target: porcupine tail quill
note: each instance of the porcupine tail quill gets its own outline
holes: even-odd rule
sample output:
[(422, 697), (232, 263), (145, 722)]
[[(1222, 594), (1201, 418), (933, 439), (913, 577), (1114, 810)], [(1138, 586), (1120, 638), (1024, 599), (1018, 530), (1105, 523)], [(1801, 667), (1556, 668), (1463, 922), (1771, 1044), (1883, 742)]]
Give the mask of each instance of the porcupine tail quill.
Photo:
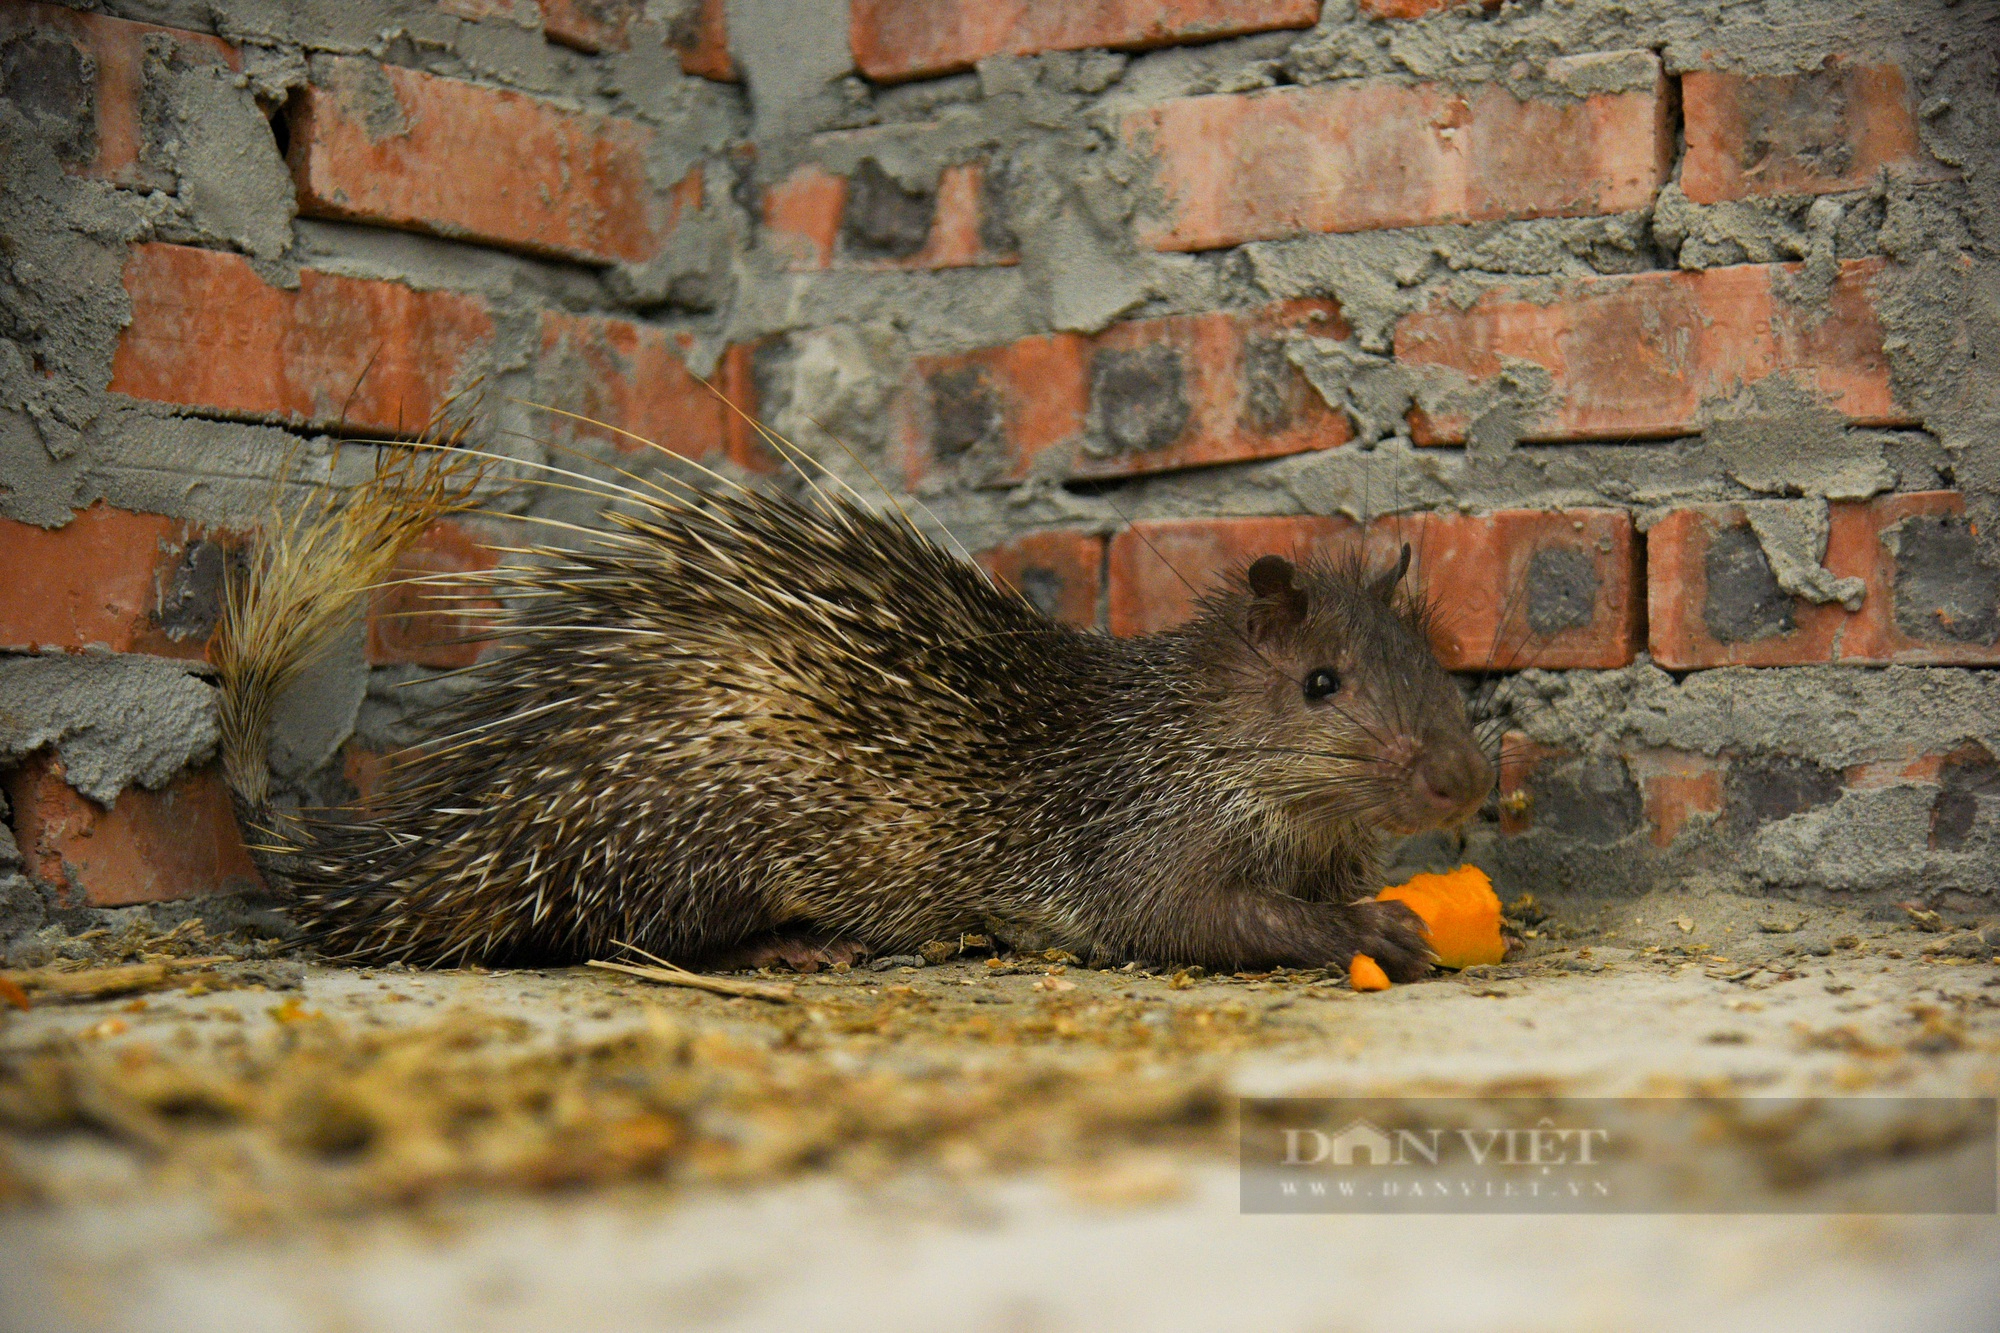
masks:
[(222, 613), (210, 654), (220, 686), (219, 717), (224, 773), (245, 822), (270, 832), (268, 734), (276, 701), (353, 625), (371, 591), (383, 586), (410, 545), (440, 517), (468, 509), (482, 473), (479, 460), (456, 447), (466, 428), (433, 432), (424, 440), (380, 450), (374, 475), (346, 491), (318, 485), (301, 497), (277, 498), (246, 570), (232, 570), (225, 583)]

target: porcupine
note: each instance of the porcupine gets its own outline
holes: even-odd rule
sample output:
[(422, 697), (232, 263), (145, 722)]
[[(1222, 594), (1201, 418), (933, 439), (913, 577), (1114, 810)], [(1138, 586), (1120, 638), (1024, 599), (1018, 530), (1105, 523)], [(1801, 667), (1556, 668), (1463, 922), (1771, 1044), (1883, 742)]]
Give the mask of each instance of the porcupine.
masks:
[(1400, 904), (1368, 900), (1383, 838), (1464, 820), (1492, 785), (1458, 691), (1430, 648), (1424, 602), (1403, 584), (1409, 559), (1371, 574), (1359, 552), (1266, 555), (1218, 580), (1179, 629), (1122, 640), (1058, 624), (914, 527), (843, 498), (633, 491), (579, 549), (551, 549), (486, 576), (507, 605), (493, 631), (508, 646), (480, 663), (428, 743), (399, 757), (382, 792), (362, 811), (276, 815), (265, 809), (264, 730), (274, 696), (400, 549), (451, 503), (437, 463), (414, 465), (313, 522), (293, 520), (288, 543), (233, 589), (220, 638), (226, 769), (310, 940), (339, 960), (429, 964), (578, 962), (626, 943), (689, 967), (785, 962), (805, 970), (978, 931), (1019, 948), (1061, 948), (1103, 963), (1137, 959), (1228, 969), (1340, 965), (1365, 952), (1401, 981), (1428, 970), (1420, 921)]

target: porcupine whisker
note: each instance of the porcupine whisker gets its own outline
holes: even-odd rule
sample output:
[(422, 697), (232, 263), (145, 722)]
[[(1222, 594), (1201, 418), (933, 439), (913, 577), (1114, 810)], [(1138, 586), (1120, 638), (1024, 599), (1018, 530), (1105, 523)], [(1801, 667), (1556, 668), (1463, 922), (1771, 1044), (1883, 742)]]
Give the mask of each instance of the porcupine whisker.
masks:
[[(577, 486), (569, 486), (542, 478), (522, 478), (520, 483), (545, 489), (566, 491), (604, 500), (624, 498), (652, 508), (661, 502), (681, 503), (681, 498), (657, 486), (658, 495), (652, 495), (602, 479), (532, 459), (525, 459), (460, 445), (425, 445), (426, 449), (436, 452), (463, 455), (498, 464), (523, 467), (565, 478), (599, 489), (592, 490)], [(588, 458), (587, 454), (551, 442), (550, 447)]]
[[(606, 468), (651, 493), (646, 496), (623, 487), (627, 496), (649, 505), (656, 503), (654, 497), (673, 504), (686, 503), (689, 498), (700, 498), (706, 494), (685, 479), (665, 474), (663, 480), (647, 477), (607, 461), (581, 448), (537, 436), (523, 430), (501, 429), (499, 434), (560, 452), (582, 461)], [(677, 487), (678, 491), (668, 489), (669, 485)]]
[[(896, 495), (878, 479), (858, 453), (841, 437), (829, 429), (815, 416), (805, 412), (806, 418), (824, 435), (835, 442), (862, 471), (897, 511), (907, 525), (915, 527)], [(969, 563), (976, 563), (971, 553), (943, 521), (921, 497), (912, 494), (910, 498), (917, 504), (956, 548), (957, 554)], [(740, 415), (744, 415), (733, 402), (729, 406)], [(814, 459), (815, 465), (825, 466)], [(762, 423), (755, 423), (761, 431)]]
[(630, 431), (585, 415), (526, 399), (510, 398), (506, 401), (535, 410), (575, 420), (622, 436), (673, 459), (753, 500), (757, 498), (754, 491), (690, 458), (679, 454), (654, 441)]
[(1241, 746), (1210, 746), (1208, 752), (1222, 754), (1276, 754), (1323, 759), (1355, 764), (1384, 763), (1373, 756), (1357, 752), (1352, 753), (1292, 747), (1282, 747), (1262, 745), (1245, 745)]
[(1321, 706), (1329, 709), (1375, 741), (1386, 748), (1390, 743), (1389, 738), (1344, 706), (1330, 701), (1323, 701)]
[[(1346, 755), (1316, 750), (1288, 750), (1278, 747), (1249, 746), (1235, 747), (1207, 746), (1207, 752), (1221, 754), (1281, 754), (1293, 757), (1309, 757), (1360, 763), (1375, 762), (1367, 755)], [(1049, 762), (1037, 765), (1037, 772), (1045, 776), (1062, 775), (1091, 768), (1104, 762), (1101, 755), (1086, 754), (1076, 760), (1065, 760), (1059, 755), (1050, 756)]]
[(1391, 744), (1390, 739), (1345, 706), (1328, 700), (1325, 705), (1332, 711), (1385, 748)]
[[(479, 509), (464, 511), (485, 518), (518, 522), (572, 532), (609, 546), (619, 546), (634, 550), (644, 549), (643, 545), (629, 535), (608, 529), (592, 528), (543, 516)], [(491, 549), (510, 554), (566, 557), (577, 554), (573, 549), (532, 547), (526, 548), (509, 547), (494, 545)]]
[[(336, 423), (336, 430), (344, 430), (347, 416), (360, 389), (386, 345), (386, 340), (378, 340), (376, 348), (372, 351), (359, 372), (344, 401)], [(447, 405), (457, 398), (456, 394), (446, 401)]]
[[(1291, 781), (1321, 785), (1325, 783), (1367, 783), (1371, 785), (1382, 785), (1382, 780), (1373, 773), (1329, 775), (1324, 770), (1304, 765), (1285, 765), (1277, 772), (1288, 776)], [(1323, 751), (1286, 751), (1272, 747), (1247, 747), (1241, 752), (1257, 755), (1281, 755), (1287, 759), (1333, 759)], [(1409, 768), (1399, 763), (1376, 761), (1363, 755), (1345, 761), (1355, 769), (1386, 769), (1390, 775), (1405, 775)]]
[[(1149, 536), (1129, 518), (1107, 494), (1097, 496), (1126, 524), (1126, 530), (1135, 534), (1162, 565), (1200, 601), (1203, 593), (1177, 569), (1163, 554)], [(1232, 624), (1230, 628), (1232, 635), (1277, 674), (1278, 669), (1243, 631)]]
[(1534, 635), (1531, 623), (1523, 616), (1517, 633), (1519, 637), (1507, 654), (1508, 660), (1503, 663), (1498, 660), (1500, 649), (1507, 640), (1508, 628), (1527, 597), (1528, 581), (1525, 568), (1521, 578), (1509, 588), (1495, 622), (1493, 638), (1480, 669), (1485, 674), (1509, 672)]
[(1336, 820), (1347, 819), (1385, 809), (1384, 803), (1365, 792), (1356, 792), (1348, 789), (1311, 784), (1278, 782), (1270, 784), (1264, 789), (1268, 799), (1290, 804), (1312, 805), (1321, 818)]
[[(749, 414), (706, 379), (698, 381), (730, 411), (743, 421), (780, 454), (816, 494), (831, 505), (831, 498), (817, 486), (801, 464), (800, 459), (810, 462), (832, 481), (844, 487), (857, 503), (866, 504), (866, 500), (859, 491), (797, 445)], [(854, 460), (879, 488), (880, 484), (861, 461), (849, 451)], [(884, 492), (907, 524), (908, 518), (895, 499)], [(822, 432), (831, 435), (822, 425)]]

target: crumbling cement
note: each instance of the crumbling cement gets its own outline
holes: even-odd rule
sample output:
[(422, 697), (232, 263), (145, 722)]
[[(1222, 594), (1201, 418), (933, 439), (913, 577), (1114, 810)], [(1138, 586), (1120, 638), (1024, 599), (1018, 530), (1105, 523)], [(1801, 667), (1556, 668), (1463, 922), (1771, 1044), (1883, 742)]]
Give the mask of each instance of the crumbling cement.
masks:
[(250, 80), (219, 66), (205, 65), (177, 68), (148, 85), (159, 88), (164, 104), (159, 107), (163, 165), (178, 179), (176, 198), (185, 210), (185, 236), (180, 227), (162, 226), (161, 239), (218, 240), (261, 259), (274, 259), (289, 246), (295, 206), (291, 176), (278, 152), (266, 119), (253, 97), (245, 95)]
[(1913, 37), (1927, 42), (1927, 54), (1966, 53), (1951, 37), (1978, 38), (1984, 16), (1956, 14), (1950, 0), (1874, 8), (1821, 0), (1688, 7), (1673, 0), (1623, 0), (1616, 4), (1573, 3), (1510, 7), (1497, 17), (1471, 5), (1452, 6), (1415, 20), (1386, 24), (1355, 23), (1355, 0), (1328, 0), (1318, 26), (1291, 47), (1283, 62), (1289, 76), (1299, 83), (1372, 76), (1410, 77), (1472, 85), (1498, 81), (1516, 89), (1532, 88), (1533, 71), (1550, 56), (1639, 48), (1658, 52), (1669, 75), (1709, 67), (1750, 74), (1786, 74), (1812, 70), (1829, 51), (1859, 60), (1908, 58)]
[(141, 656), (54, 655), (41, 657), (0, 657), (0, 760), (13, 761), (52, 746), (63, 763), (69, 785), (107, 808), (128, 784), (160, 788), (185, 768), (211, 758), (219, 741), (213, 688), (191, 673), (189, 664)]
[(1729, 753), (1800, 755), (1837, 768), (1950, 751), (1971, 740), (2000, 753), (2000, 677), (1993, 672), (1943, 668), (1856, 669), (1830, 666), (1785, 669), (1727, 668), (1690, 673), (1680, 678), (1644, 662), (1618, 671), (1590, 672), (1525, 671), (1501, 684), (1497, 699), (1516, 727), (1540, 744), (1580, 751), (1597, 744), (1666, 748), (1713, 756)]
[(1777, 586), (1788, 596), (1799, 597), (1816, 604), (1841, 603), (1849, 612), (1860, 610), (1866, 591), (1866, 581), (1859, 577), (1838, 578), (1823, 566), (1830, 533), (1829, 509), (1824, 501), (1755, 501), (1742, 507), (1770, 566)]
[(357, 622), (320, 658), (309, 664), (301, 676), (278, 700), (271, 719), (267, 759), (275, 779), (297, 785), (331, 760), (351, 735), (368, 685), (365, 626)]
[[(1042, 483), (1007, 491), (926, 493), (926, 503), (973, 546), (997, 543), (1024, 524), (1116, 527), (1127, 520), (1243, 514), (1345, 514), (1358, 518), (1440, 506), (1476, 510), (1622, 505), (1635, 509), (1642, 523), (1677, 503), (1758, 501), (1764, 494), (1740, 482), (1736, 444), (1695, 437), (1657, 443), (1526, 446), (1488, 453), (1419, 447), (1392, 433), (1371, 450), (1348, 448), (1311, 452), (1263, 463), (1139, 478), (1108, 493), (1080, 494)], [(1843, 448), (1818, 467), (1808, 441), (1794, 456), (1799, 460), (1786, 489), (1812, 497), (1851, 498), (1857, 490), (1872, 494), (1876, 469), (1895, 491), (1949, 488), (1950, 458), (1934, 438), (1922, 432), (1857, 429), (1842, 432)], [(1352, 402), (1364, 419), (1397, 400), (1415, 378), (1391, 363), (1375, 362), (1387, 382), (1378, 389), (1365, 375), (1348, 381)], [(1291, 355), (1315, 379), (1321, 368), (1319, 345), (1292, 343)], [(1336, 357), (1366, 357), (1346, 350)]]

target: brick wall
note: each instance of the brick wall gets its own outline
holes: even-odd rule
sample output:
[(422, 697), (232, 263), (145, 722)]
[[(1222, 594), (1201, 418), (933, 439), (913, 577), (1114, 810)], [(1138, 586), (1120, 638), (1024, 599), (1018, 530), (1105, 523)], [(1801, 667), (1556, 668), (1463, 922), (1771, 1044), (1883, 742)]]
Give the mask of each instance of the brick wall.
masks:
[[(1969, 6), (1867, 0), (1834, 13), (1812, 0), (1727, 15), (1659, 0), (1539, 6), (1407, 0), (1132, 0), (1076, 6), (917, 0), (458, 0), (176, 7), (117, 0), (92, 13), (20, 2), (0, 11), (0, 160), (0, 260), (0, 664), (35, 707), (0, 718), (10, 828), (0, 867), (16, 903), (111, 905), (242, 888), (251, 882), (197, 706), (221, 582), (286, 474), (336, 482), (361, 474), (372, 437), (409, 438), (445, 403), (474, 404), (475, 444), (603, 479), (699, 464), (758, 486), (801, 484), (746, 422), (759, 417), (849, 486), (950, 529), (994, 576), (1066, 622), (1125, 635), (1173, 624), (1200, 582), (1264, 553), (1333, 542), (1422, 552), (1416, 575), (1441, 604), (1438, 650), (1507, 735), (1500, 797), (1460, 841), (1409, 856), (1474, 856), (1519, 888), (1620, 890), (1693, 875), (1754, 887), (1986, 894), (2000, 868), (1999, 667), (2000, 371), (1982, 351), (2000, 338), (2000, 83)], [(310, 800), (365, 795), (431, 674), (470, 662), (481, 608), (388, 593), (282, 718), (273, 757), (287, 789)], [(523, 527), (493, 514), (443, 525), (410, 554), (408, 573), (490, 566)], [(589, 521), (589, 499), (552, 488), (499, 501), (531, 519)]]

